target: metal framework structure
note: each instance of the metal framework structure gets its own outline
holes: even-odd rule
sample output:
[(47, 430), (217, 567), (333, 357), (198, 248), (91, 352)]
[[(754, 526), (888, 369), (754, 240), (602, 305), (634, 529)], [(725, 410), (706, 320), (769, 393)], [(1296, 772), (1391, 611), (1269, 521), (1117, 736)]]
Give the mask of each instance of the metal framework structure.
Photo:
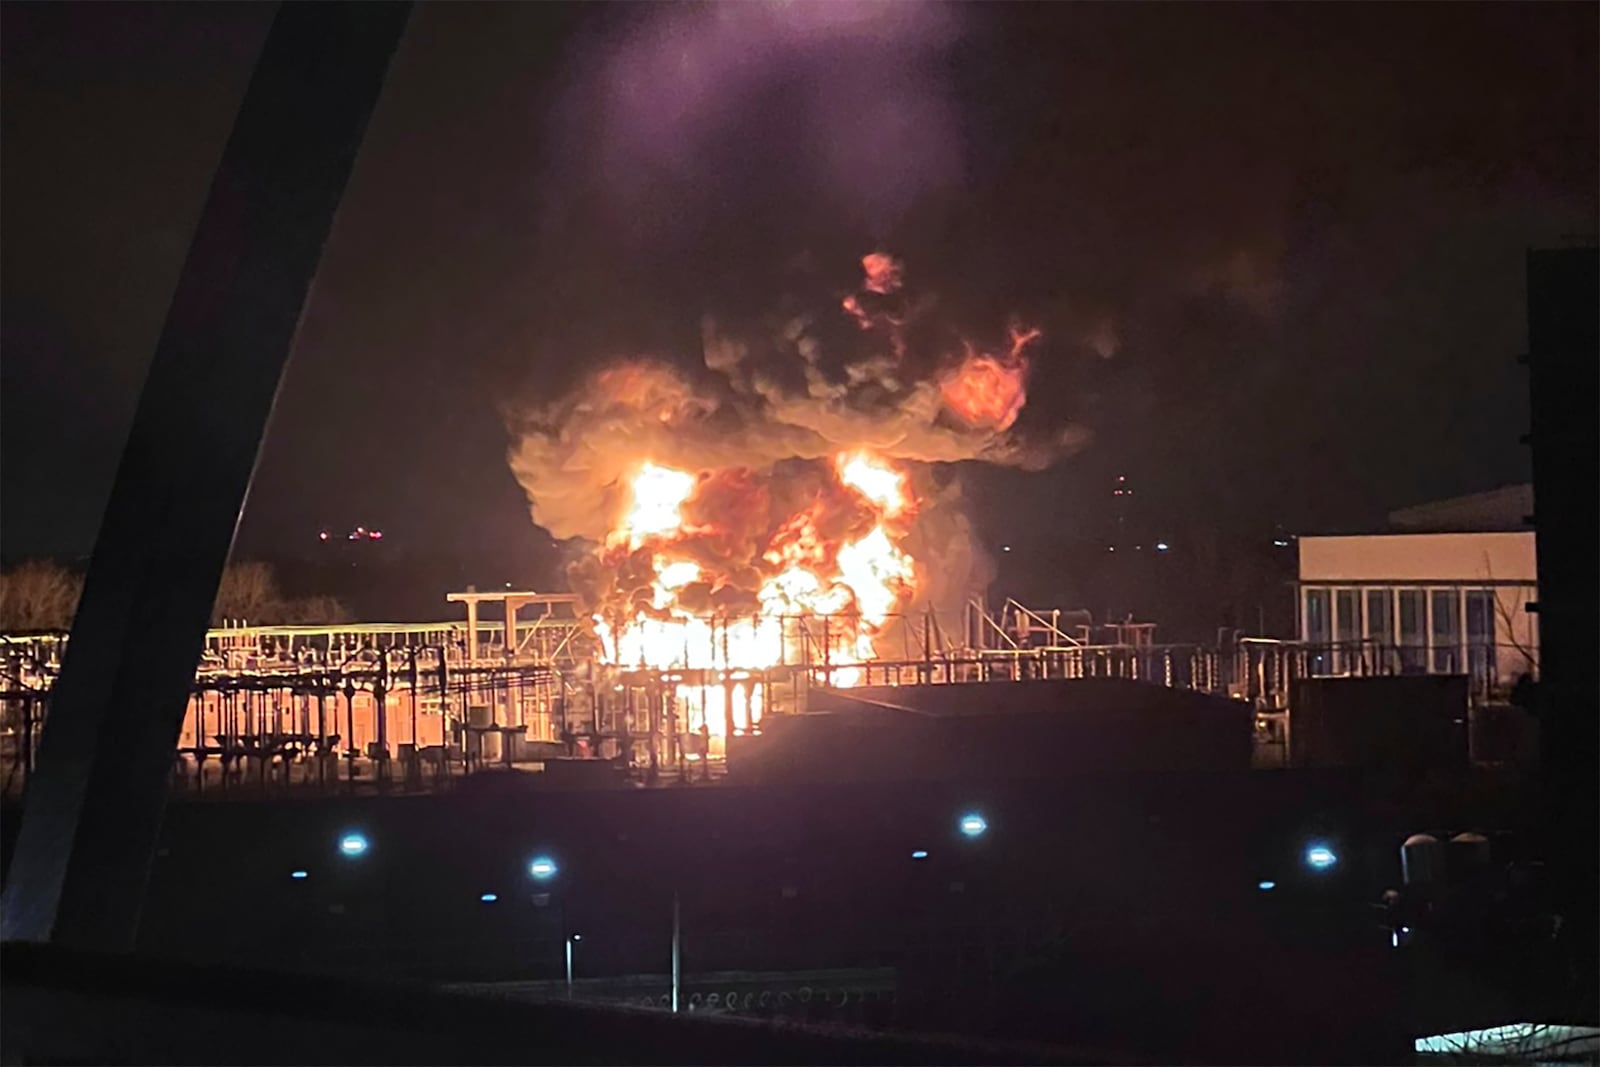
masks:
[[(765, 619), (783, 633), (778, 661), (757, 669), (607, 663), (573, 596), (517, 590), (466, 593), (447, 598), (467, 606), (467, 621), (323, 626), (228, 626), (208, 632), (173, 755), (173, 786), (194, 793), (283, 788), (408, 790), (433, 788), (454, 777), (497, 766), (532, 765), (578, 756), (608, 760), (649, 780), (676, 772), (709, 775), (771, 715), (804, 712), (813, 688), (930, 685), (1111, 677), (1224, 694), (1255, 703), (1267, 732), (1281, 731), (1290, 685), (1319, 662), (1313, 652), (1291, 643), (1246, 639), (1229, 646), (1157, 645), (1148, 622), (1095, 627), (1086, 612), (1038, 611), (1009, 599), (994, 613), (975, 600), (960, 621), (930, 611), (891, 618), (878, 649), (901, 655), (867, 662), (835, 662), (830, 636), (856, 621), (820, 615)], [(0, 763), (9, 792), (22, 788), (33, 768), (40, 733), (69, 640), (63, 633), (0, 636)], [(696, 621), (713, 648), (727, 627), (750, 620), (722, 617)]]
[[(1290, 694), (1300, 678), (1414, 673), (1415, 660), (1370, 639), (1335, 645), (1222, 635), (1214, 646), (1156, 643), (1154, 623), (1128, 621), (1097, 625), (1087, 612), (1034, 609), (1010, 598), (994, 610), (975, 598), (960, 619), (930, 611), (892, 616), (876, 642), (881, 660), (835, 660), (831, 635), (851, 631), (857, 620), (835, 616), (709, 617), (693, 620), (700, 653), (719, 649), (728, 629), (760, 622), (781, 634), (776, 661), (759, 668), (694, 666), (693, 648), (671, 665), (608, 662), (574, 596), (522, 590), (467, 591), (446, 598), (466, 606), (466, 621), (322, 626), (228, 626), (208, 632), (174, 756), (174, 786), (197, 793), (284, 788), (422, 790), (480, 770), (511, 766), (531, 767), (576, 757), (605, 760), (648, 781), (676, 774), (711, 776), (771, 716), (805, 712), (814, 688), (917, 686), (1114, 677), (1249, 701), (1258, 714), (1258, 762), (1277, 766), (1287, 758)], [(30, 773), (67, 634), (0, 635), (0, 766), (8, 792), (21, 788)]]

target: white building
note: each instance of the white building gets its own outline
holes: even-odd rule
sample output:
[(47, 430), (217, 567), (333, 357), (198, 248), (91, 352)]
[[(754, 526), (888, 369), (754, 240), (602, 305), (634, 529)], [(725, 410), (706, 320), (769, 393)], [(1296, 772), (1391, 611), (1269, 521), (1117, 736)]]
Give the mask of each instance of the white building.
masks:
[(1390, 523), (1407, 532), (1346, 536), (1307, 536), (1299, 539), (1298, 636), (1308, 647), (1310, 672), (1323, 675), (1413, 673), (1468, 674), (1476, 697), (1505, 693), (1523, 673), (1537, 677), (1538, 635), (1536, 619), (1528, 609), (1536, 599), (1535, 533), (1520, 527), (1532, 510), (1531, 487), (1520, 486), (1395, 512)]

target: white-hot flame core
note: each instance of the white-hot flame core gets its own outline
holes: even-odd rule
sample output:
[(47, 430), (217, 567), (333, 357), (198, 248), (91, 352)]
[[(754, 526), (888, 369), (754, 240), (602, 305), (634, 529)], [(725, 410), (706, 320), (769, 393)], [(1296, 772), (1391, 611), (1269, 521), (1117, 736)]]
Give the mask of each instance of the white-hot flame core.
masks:
[(895, 518), (904, 512), (910, 503), (908, 480), (905, 474), (877, 461), (866, 452), (842, 455), (837, 459), (837, 469), (841, 482), (854, 490), (877, 507), (885, 518)]
[(858, 497), (875, 520), (868, 534), (830, 544), (819, 531), (818, 511), (801, 512), (783, 523), (760, 558), (773, 570), (755, 593), (756, 608), (747, 614), (696, 614), (679, 599), (688, 587), (720, 578), (672, 547), (693, 532), (683, 516), (702, 481), (693, 473), (646, 462), (630, 480), (627, 507), (607, 543), (612, 552), (652, 548), (649, 608), (631, 609), (631, 615), (598, 613), (593, 621), (605, 660), (616, 665), (666, 671), (683, 669), (722, 672), (722, 679), (678, 686), (691, 720), (721, 738), (724, 728), (747, 729), (759, 721), (763, 706), (762, 685), (746, 673), (784, 664), (827, 662), (833, 685), (857, 685), (862, 673), (857, 665), (877, 658), (874, 641), (894, 613), (908, 601), (916, 588), (914, 560), (895, 543), (896, 521), (912, 514), (915, 503), (907, 474), (868, 452), (838, 455), (831, 464), (839, 486)]
[(844, 583), (855, 592), (857, 606), (866, 620), (876, 626), (882, 625), (909, 585), (915, 573), (911, 558), (892, 544), (882, 526), (878, 526), (865, 538), (842, 546), (838, 553), (838, 566)]
[(652, 537), (671, 535), (679, 531), (682, 524), (681, 509), (694, 492), (696, 477), (688, 472), (646, 463), (631, 482), (632, 507), (619, 532), (630, 548), (637, 549)]

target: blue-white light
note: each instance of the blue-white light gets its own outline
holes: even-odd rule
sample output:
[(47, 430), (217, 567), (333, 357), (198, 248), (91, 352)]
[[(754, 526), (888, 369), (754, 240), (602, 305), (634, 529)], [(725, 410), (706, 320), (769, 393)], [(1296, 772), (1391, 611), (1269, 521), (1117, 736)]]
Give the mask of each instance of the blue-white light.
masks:
[(1164, 552), (1168, 551), (1170, 546), (1165, 542), (1157, 542), (1155, 547), (1158, 552)]
[(488, 903), (492, 903), (498, 900), (497, 894), (490, 892), (492, 893), (483, 893), (479, 898), (481, 902)]
[(1332, 849), (1325, 845), (1313, 845), (1306, 850), (1305, 861), (1308, 866), (1317, 871), (1325, 871), (1335, 866), (1338, 862), (1338, 857)]
[(366, 836), (360, 833), (348, 833), (341, 837), (338, 843), (339, 850), (342, 855), (352, 858), (359, 857), (365, 854), (369, 848), (369, 842)]
[(556, 875), (559, 868), (555, 861), (547, 856), (539, 856), (531, 860), (528, 867), (529, 875), (536, 880), (547, 881)]
[(308, 878), (308, 872), (304, 870), (295, 870), (291, 872), (290, 878), (297, 880), (303, 880)]
[(1258, 883), (1258, 890), (1263, 891), (1270, 891), (1276, 888), (1276, 882), (1271, 880), (1263, 880)]
[(959, 824), (960, 833), (969, 838), (976, 838), (984, 834), (988, 828), (987, 820), (979, 813), (974, 812), (963, 815), (960, 819)]
[(925, 850), (920, 849), (912, 851), (911, 856), (912, 860), (923, 860), (928, 858), (929, 853)]

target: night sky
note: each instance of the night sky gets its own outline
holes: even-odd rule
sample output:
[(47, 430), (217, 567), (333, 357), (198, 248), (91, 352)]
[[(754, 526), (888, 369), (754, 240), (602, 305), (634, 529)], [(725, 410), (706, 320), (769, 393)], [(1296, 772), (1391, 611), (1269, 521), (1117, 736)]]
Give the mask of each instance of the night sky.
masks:
[[(1523, 251), (1596, 231), (1598, 8), (1594, 5), (864, 5), (842, 2), (727, 6), (456, 4), (419, 8), (390, 73), (309, 303), (241, 530), (240, 552), (275, 555), (309, 547), (321, 527), (379, 526), (402, 547), (511, 559), (537, 536), (506, 462), (505, 412), (552, 399), (582, 371), (623, 355), (695, 361), (702, 315), (757, 316), (787, 299), (855, 287), (860, 254), (881, 246), (905, 259), (908, 283), (938, 294), (942, 314), (981, 329), (1015, 314), (1045, 330), (1022, 429), (1043, 432), (1070, 419), (1093, 430), (1093, 444), (1044, 474), (978, 469), (965, 475), (991, 538), (1025, 545), (1090, 532), (1105, 519), (1112, 477), (1127, 473), (1159, 525), (1243, 533), (1371, 527), (1394, 507), (1526, 480)], [(201, 203), (272, 12), (268, 5), (9, 4), (0, 9), (0, 114), (3, 118), (0, 538), (6, 557), (87, 552)]]

